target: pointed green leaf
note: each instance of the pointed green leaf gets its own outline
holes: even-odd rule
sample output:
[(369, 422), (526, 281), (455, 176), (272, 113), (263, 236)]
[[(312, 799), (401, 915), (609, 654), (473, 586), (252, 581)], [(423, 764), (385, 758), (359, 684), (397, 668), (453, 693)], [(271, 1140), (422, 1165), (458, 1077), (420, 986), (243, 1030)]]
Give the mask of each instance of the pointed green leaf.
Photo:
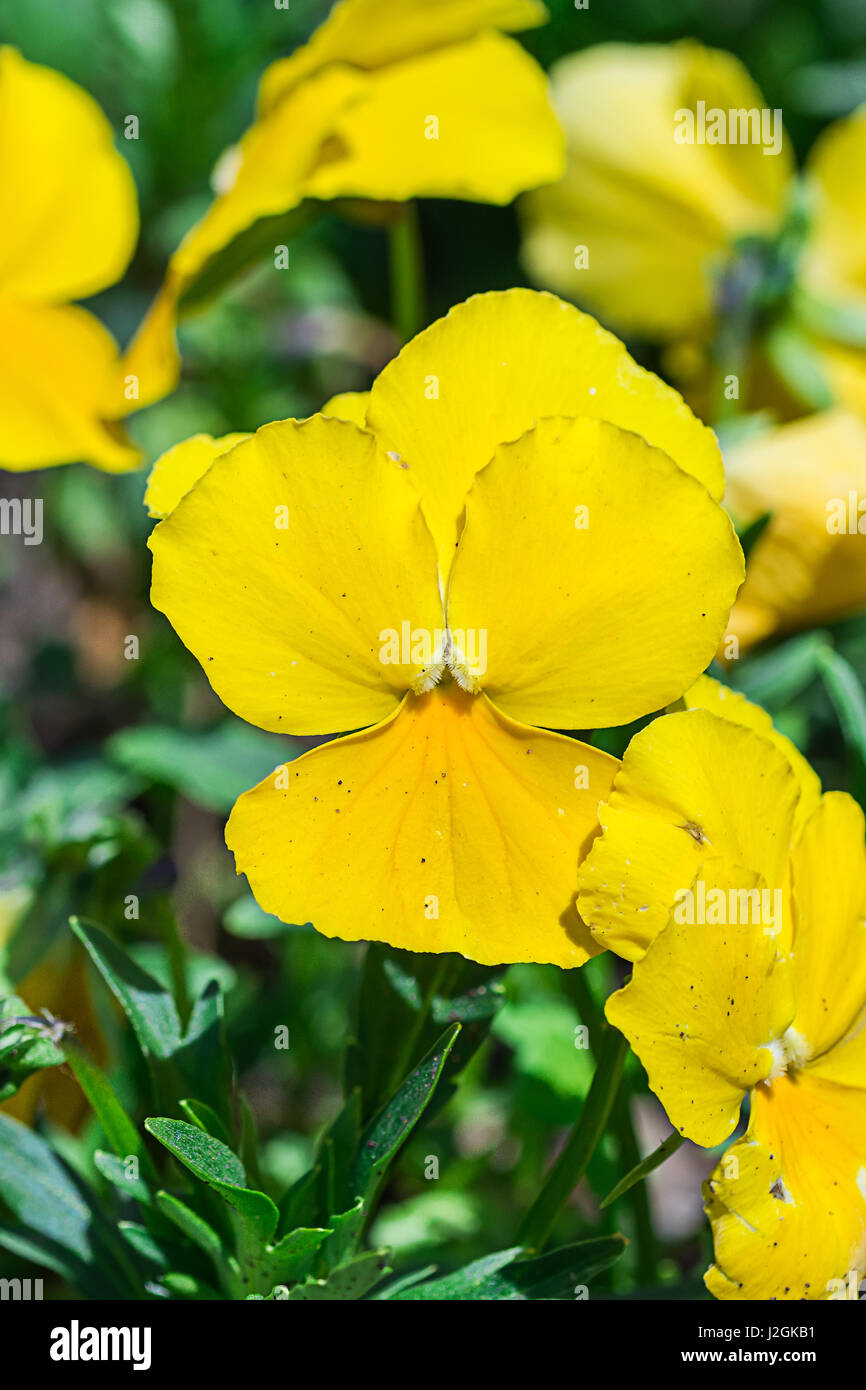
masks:
[(615, 1235), (580, 1242), (532, 1259), (523, 1259), (521, 1246), (491, 1254), (441, 1278), (403, 1288), (392, 1296), (395, 1301), (449, 1300), (472, 1301), (477, 1300), (538, 1301), (573, 1300), (577, 1291), (621, 1256), (628, 1244), (622, 1236)]
[(367, 1208), (371, 1206), (394, 1157), (411, 1132), (432, 1097), (450, 1052), (461, 1030), (461, 1024), (455, 1023), (445, 1031), (431, 1050), (405, 1080), (399, 1090), (367, 1128), (361, 1138), (358, 1153), (348, 1180), (351, 1196), (364, 1198)]

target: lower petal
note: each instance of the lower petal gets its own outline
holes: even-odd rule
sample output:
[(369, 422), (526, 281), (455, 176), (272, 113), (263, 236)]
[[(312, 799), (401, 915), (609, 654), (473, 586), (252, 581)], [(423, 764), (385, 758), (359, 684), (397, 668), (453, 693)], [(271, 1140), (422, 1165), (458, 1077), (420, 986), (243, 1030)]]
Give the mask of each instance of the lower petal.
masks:
[(807, 1070), (755, 1090), (749, 1132), (727, 1152), (705, 1186), (706, 1210), (713, 1227), (715, 1262), (704, 1277), (708, 1288), (719, 1299), (821, 1300), (844, 1297), (852, 1274), (854, 1288), (866, 1269), (866, 1091), (837, 1085), (811, 1076)]
[(225, 837), (262, 908), (287, 922), (311, 922), (324, 934), (350, 940), (378, 940), (420, 952), (454, 951), (485, 964), (523, 961), (578, 966), (598, 950), (573, 907), (578, 862), (597, 828), (597, 805), (608, 795), (616, 760), (574, 740), (513, 722), (486, 699), (449, 684), (421, 697), (407, 696), (396, 715), (373, 728), (315, 749), (242, 796), (233, 810)]

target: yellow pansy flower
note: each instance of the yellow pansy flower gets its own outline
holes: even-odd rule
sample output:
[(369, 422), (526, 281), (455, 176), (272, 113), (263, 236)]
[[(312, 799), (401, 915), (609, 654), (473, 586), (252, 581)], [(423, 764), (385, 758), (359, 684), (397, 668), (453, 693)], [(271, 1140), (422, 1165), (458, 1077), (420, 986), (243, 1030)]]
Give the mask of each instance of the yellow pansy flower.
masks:
[(69, 302), (106, 288), (122, 276), (134, 249), (138, 227), (136, 192), (129, 168), (113, 146), (111, 128), (95, 101), (82, 89), (54, 70), (27, 61), (12, 47), (0, 47), (0, 174), (5, 204), (0, 233), (0, 467), (17, 471), (83, 459), (111, 473), (135, 467), (139, 456), (112, 421), (126, 413), (117, 348), (109, 332), (93, 315)]
[(634, 363), (620, 343), (588, 317), (548, 294), (516, 290), (473, 297), (411, 341), (377, 378), (368, 397), (346, 396), (309, 420), (274, 423), (230, 448), (201, 438), (158, 463), (151, 485), (151, 510), (168, 512), (153, 533), (153, 603), (166, 614), (230, 709), (266, 729), (301, 735), (350, 733), (304, 755), (238, 799), (226, 837), (262, 908), (288, 922), (312, 921), (325, 935), (378, 940), (422, 951), (455, 951), (486, 964), (520, 960), (579, 965), (598, 949), (573, 909), (577, 862), (597, 828), (597, 809), (619, 764), (607, 755), (554, 731), (622, 724), (677, 697), (708, 663), (742, 574), (742, 556), (729, 520), (717, 500), (723, 482), (716, 440), (672, 389)]
[[(581, 870), (580, 911), (600, 938), (635, 962), (630, 982), (607, 1001), (606, 1017), (627, 1036), (677, 1131), (708, 1148), (730, 1139), (747, 1095), (751, 1098), (748, 1131), (727, 1150), (704, 1188), (716, 1261), (704, 1279), (720, 1299), (825, 1299), (840, 1296), (849, 1276), (858, 1280), (866, 1270), (866, 852), (862, 811), (846, 793), (820, 795), (815, 776), (775, 731), (770, 737), (753, 705), (702, 682), (688, 709), (660, 718), (629, 745), (607, 809), (602, 807), (603, 833)], [(646, 923), (628, 930), (622, 901)], [(616, 802), (616, 815), (609, 825), (604, 814)]]
[[(866, 201), (866, 107), (830, 127), (816, 143), (805, 168), (801, 194), (778, 110), (770, 110), (742, 64), (732, 55), (687, 40), (667, 45), (602, 44), (561, 60), (550, 70), (554, 101), (568, 140), (568, 168), (562, 181), (524, 198), (526, 263), (537, 282), (574, 297), (619, 329), (676, 345), (670, 365), (697, 380), (696, 392), (705, 394), (706, 348), (724, 319), (751, 303), (754, 319), (746, 336), (756, 340), (765, 379), (749, 387), (751, 401), (790, 407), (790, 393), (815, 408), (840, 400), (866, 413), (866, 254), (862, 232)], [(740, 374), (749, 343), (727, 341), (715, 347), (720, 366)]]
[(738, 655), (768, 636), (839, 620), (866, 608), (866, 425), (853, 413), (836, 409), (769, 430), (726, 450), (727, 506), (739, 526), (747, 525), (768, 514), (770, 518), (750, 551), (745, 582), (735, 604), (722, 652), (729, 651), (729, 637), (737, 637)]
[[(764, 157), (761, 145), (678, 143), (675, 115), (704, 101), (707, 109), (761, 109), (764, 100), (739, 61), (731, 55), (688, 40), (668, 45), (603, 44), (560, 60), (551, 70), (552, 95), (568, 141), (568, 167), (563, 181), (526, 197), (526, 261), (538, 281), (577, 297), (623, 329), (664, 340), (682, 336), (707, 323), (714, 313), (714, 271), (721, 271), (738, 236), (774, 234), (781, 220), (792, 170), (791, 156), (784, 143), (776, 157)], [(586, 246), (586, 265), (578, 252)]]
[(549, 100), (545, 75), (525, 50), (502, 32), (542, 24), (548, 13), (537, 0), (342, 0), (303, 48), (267, 68), (260, 85), (256, 119), (238, 145), (224, 155), (215, 173), (216, 200), (173, 255), (163, 288), (128, 354), (127, 370), (139, 378), (142, 404), (173, 390), (180, 369), (174, 333), (178, 310), (212, 293), (222, 254), (230, 249), (237, 267), (281, 242), (318, 204), (346, 198), (398, 204), (414, 197), (440, 197), (507, 205), (520, 192), (558, 177), (564, 166), (564, 141)]

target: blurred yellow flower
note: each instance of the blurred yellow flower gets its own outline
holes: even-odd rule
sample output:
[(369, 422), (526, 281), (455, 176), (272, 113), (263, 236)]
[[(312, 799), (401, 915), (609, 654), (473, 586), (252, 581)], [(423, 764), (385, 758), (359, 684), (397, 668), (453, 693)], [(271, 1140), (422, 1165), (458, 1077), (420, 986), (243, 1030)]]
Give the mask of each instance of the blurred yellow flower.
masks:
[(305, 754), (239, 798), (226, 837), (262, 908), (289, 922), (311, 922), (326, 935), (380, 940), (419, 951), (455, 951), (487, 964), (520, 960), (579, 965), (598, 949), (573, 909), (576, 866), (597, 828), (597, 805), (607, 796), (617, 762), (587, 745), (550, 731), (622, 724), (677, 698), (711, 658), (742, 575), (742, 553), (718, 499), (723, 480), (716, 441), (671, 388), (633, 363), (620, 343), (586, 316), (548, 294), (516, 290), (474, 297), (415, 338), (381, 373), (368, 396), (344, 397), (310, 420), (273, 423), (221, 454), (224, 442), (197, 438), (159, 461), (150, 484), (151, 509), (169, 512), (153, 533), (153, 604), (166, 614), (229, 708), (264, 729), (303, 735), (359, 730)]
[[(831, 126), (814, 145), (799, 188), (778, 110), (770, 110), (740, 61), (687, 39), (670, 45), (603, 44), (559, 61), (551, 71), (554, 100), (568, 140), (568, 168), (562, 181), (525, 197), (525, 260), (535, 280), (584, 303), (620, 330), (676, 345), (669, 362), (674, 371), (697, 378), (694, 395), (705, 397), (709, 344), (721, 372), (742, 374), (751, 344), (763, 375), (742, 385), (741, 402), (783, 404), (790, 415), (792, 399), (818, 409), (839, 400), (866, 414), (866, 243), (862, 231), (866, 209), (866, 107)], [(718, 340), (726, 322), (734, 334)]]
[[(866, 877), (863, 813), (846, 793), (820, 794), (814, 774), (803, 781), (803, 763), (776, 735), (766, 738), (754, 708), (704, 681), (694, 708), (656, 720), (631, 742), (602, 820), (606, 828), (583, 866), (579, 910), (602, 940), (635, 961), (631, 981), (607, 1001), (606, 1017), (627, 1036), (677, 1131), (709, 1148), (728, 1140), (737, 1126), (744, 1098), (750, 1097), (749, 1129), (725, 1153), (705, 1187), (706, 1210), (713, 1227), (715, 1262), (704, 1278), (714, 1296), (727, 1299), (837, 1299), (866, 1272)], [(646, 925), (630, 928), (630, 913)]]
[(127, 370), (138, 377), (142, 404), (173, 390), (180, 369), (174, 333), (178, 312), (211, 294), (230, 255), (229, 274), (284, 240), (318, 203), (349, 198), (396, 204), (418, 196), (507, 204), (520, 192), (559, 177), (564, 166), (564, 140), (551, 107), (544, 73), (521, 46), (498, 30), (519, 30), (542, 23), (548, 14), (539, 0), (342, 0), (303, 48), (267, 68), (260, 85), (256, 120), (237, 145), (223, 155), (213, 176), (217, 197), (202, 220), (189, 232), (171, 260), (164, 285), (128, 354)]
[(750, 551), (745, 582), (736, 600), (720, 656), (738, 655), (768, 636), (839, 620), (866, 608), (866, 425), (854, 414), (836, 409), (770, 430), (726, 450), (727, 506), (739, 527), (770, 517)]
[(120, 279), (133, 253), (138, 229), (136, 192), (129, 168), (113, 147), (111, 127), (89, 94), (55, 71), (26, 61), (14, 48), (0, 48), (0, 182), (4, 191), (4, 214), (0, 228), (0, 467), (21, 470), (82, 460), (114, 473), (135, 467), (139, 456), (114, 422), (127, 412), (118, 352), (111, 335), (92, 314), (68, 302), (94, 294)]

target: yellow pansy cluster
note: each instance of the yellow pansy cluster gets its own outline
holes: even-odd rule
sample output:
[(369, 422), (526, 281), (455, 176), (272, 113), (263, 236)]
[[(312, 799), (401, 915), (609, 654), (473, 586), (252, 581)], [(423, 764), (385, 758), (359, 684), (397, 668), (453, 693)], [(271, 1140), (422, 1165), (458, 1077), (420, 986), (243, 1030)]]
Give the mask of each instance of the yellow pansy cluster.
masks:
[[(778, 109), (772, 111), (738, 59), (688, 40), (666, 45), (603, 44), (560, 60), (551, 71), (554, 100), (569, 143), (565, 178), (524, 198), (524, 259), (536, 282), (574, 297), (616, 328), (668, 346), (668, 364), (701, 415), (711, 419), (738, 401), (740, 410), (763, 410), (790, 420), (806, 407), (817, 414), (773, 430), (770, 417), (759, 437), (727, 446), (728, 505), (739, 523), (772, 516), (750, 557), (748, 577), (729, 630), (739, 654), (768, 637), (861, 612), (866, 605), (866, 516), (859, 515), (866, 466), (866, 106), (828, 128), (817, 141), (798, 180)], [(843, 532), (834, 526), (828, 508), (853, 496), (854, 517)]]
[(730, 1299), (839, 1299), (866, 1274), (866, 855), (863, 811), (849, 795), (822, 792), (815, 773), (763, 711), (705, 676), (683, 697), (678, 710), (656, 720), (632, 740), (600, 816), (604, 831), (581, 866), (578, 907), (596, 939), (633, 963), (632, 979), (607, 1001), (606, 1016), (629, 1040), (677, 1131), (710, 1148), (733, 1138), (745, 1097), (750, 1100), (749, 1126), (727, 1149), (705, 1186), (705, 1207), (713, 1228), (715, 1260), (705, 1279), (715, 1297)]
[[(790, 415), (794, 360), (808, 361), (829, 408), (750, 438), (727, 450), (728, 509), (742, 527), (769, 515), (744, 579), (743, 552), (723, 504), (725, 471), (715, 434), (595, 319), (547, 291), (522, 289), (476, 295), (411, 339), (366, 392), (336, 396), (311, 418), (182, 441), (156, 462), (145, 491), (154, 518), (152, 597), (235, 714), (267, 731), (328, 739), (271, 774), (237, 801), (226, 827), (238, 870), (262, 907), (288, 924), (311, 921), (325, 935), (458, 954), (487, 965), (531, 961), (576, 968), (605, 948), (632, 964), (631, 978), (606, 1004), (679, 1133), (708, 1148), (729, 1144), (705, 1188), (716, 1260), (705, 1278), (717, 1298), (822, 1299), (866, 1272), (866, 854), (862, 813), (850, 796), (830, 792), (766, 713), (704, 675), (719, 647), (735, 636), (742, 647), (866, 607), (866, 554), (856, 498), (866, 489), (866, 182), (847, 177), (866, 160), (866, 113), (833, 126), (816, 148), (796, 198), (793, 167), (780, 129), (760, 143), (675, 141), (672, 116), (697, 104), (747, 112), (762, 98), (734, 58), (693, 45), (604, 46), (566, 60), (554, 74), (555, 103), (568, 141), (569, 167), (543, 73), (509, 34), (545, 18), (536, 0), (344, 0), (304, 46), (263, 74), (254, 124), (218, 164), (214, 202), (172, 257), (161, 292), (124, 359), (94, 316), (72, 304), (115, 281), (130, 259), (138, 230), (134, 186), (103, 116), (83, 91), (9, 49), (0, 50), (0, 167), (11, 210), (0, 228), (0, 463), (18, 469), (84, 459), (110, 472), (134, 467), (138, 456), (117, 425), (132, 401), (143, 405), (168, 393), (180, 373), (175, 331), (179, 315), (322, 205), (363, 199), (388, 217), (389, 206), (419, 195), (504, 203), (537, 188), (526, 203), (526, 259), (538, 280), (583, 300), (626, 330), (703, 350), (750, 255), (766, 271), (788, 237), (797, 240), (769, 332), (754, 347)], [(591, 743), (590, 734), (662, 711), (631, 740), (621, 763)], [(829, 526), (828, 503), (838, 500), (840, 525)]]

